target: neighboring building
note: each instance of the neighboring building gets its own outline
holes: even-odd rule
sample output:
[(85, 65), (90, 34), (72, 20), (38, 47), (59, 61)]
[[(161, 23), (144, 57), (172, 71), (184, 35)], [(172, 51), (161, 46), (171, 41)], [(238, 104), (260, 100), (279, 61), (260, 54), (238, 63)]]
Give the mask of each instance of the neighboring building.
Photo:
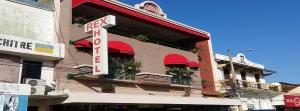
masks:
[(283, 93), (277, 96), (272, 98), (272, 105), (276, 107), (277, 111), (299, 111), (300, 109), (300, 85), (298, 84), (294, 84), (282, 82), (278, 82), (280, 83), (272, 83), (272, 86), (270, 86), (270, 89), (277, 91), (279, 91)]
[[(0, 100), (0, 110), (7, 110), (8, 106), (10, 110), (26, 111), (28, 105), (29, 111), (34, 111), (35, 107), (33, 106), (35, 99), (40, 99), (39, 95), (43, 95), (47, 92), (54, 91), (55, 87), (54, 68), (59, 61), (64, 58), (64, 53), (65, 45), (58, 42), (57, 29), (58, 27), (56, 23), (58, 23), (56, 15), (57, 15), (57, 11), (55, 11), (54, 4), (55, 4), (53, 0), (1, 0), (0, 3), (0, 59), (0, 93), (1, 91)], [(2, 105), (7, 101), (11, 104), (6, 107)], [(59, 5), (59, 1), (57, 1)]]
[[(240, 53), (233, 57), (232, 60), (234, 67), (236, 78), (236, 86), (242, 102), (242, 109), (245, 110), (275, 110), (275, 106), (272, 106), (271, 99), (271, 98), (276, 96), (280, 94), (280, 92), (271, 90), (269, 88), (269, 84), (266, 82), (265, 77), (270, 75), (275, 72), (274, 71), (268, 70), (261, 64), (255, 63), (247, 59), (245, 55), (241, 53)], [(233, 76), (230, 71), (230, 64), (229, 57), (225, 55), (217, 54), (215, 54), (216, 66), (216, 71), (215, 78), (217, 82), (216, 83), (216, 87), (219, 92), (219, 95), (224, 95), (232, 93), (232, 76)]]

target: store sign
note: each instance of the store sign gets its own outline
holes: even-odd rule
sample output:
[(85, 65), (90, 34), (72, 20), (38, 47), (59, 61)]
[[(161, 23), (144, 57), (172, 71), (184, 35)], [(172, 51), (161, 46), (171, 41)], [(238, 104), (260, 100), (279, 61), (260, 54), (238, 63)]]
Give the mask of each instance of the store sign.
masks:
[(12, 53), (18, 56), (22, 56), (22, 54), (27, 54), (44, 56), (55, 59), (63, 58), (64, 54), (64, 45), (56, 43), (52, 43), (43, 41), (41, 41), (30, 39), (20, 37), (16, 37), (11, 35), (0, 34), (0, 51), (3, 51)]
[(160, 5), (158, 5), (154, 2), (150, 1), (146, 1), (139, 4), (136, 4), (135, 7), (139, 9), (144, 10), (148, 12), (152, 13), (165, 18), (167, 17), (166, 15), (159, 6)]
[(286, 108), (287, 107), (299, 107), (300, 109), (300, 96), (288, 95), (284, 95), (284, 100)]
[(6, 94), (19, 95), (30, 95), (31, 86), (27, 84), (18, 84), (4, 83), (0, 83), (0, 95)]
[(28, 95), (30, 95), (31, 87), (29, 84), (20, 84), (4, 83), (0, 83), (0, 111), (27, 111), (28, 99)]
[(115, 16), (109, 15), (107, 16), (106, 16), (88, 23), (84, 25), (84, 30), (85, 32), (94, 31), (92, 32), (93, 34), (93, 75), (104, 75), (108, 74), (108, 51), (107, 42), (108, 44), (107, 35), (107, 30), (104, 28), (108, 28), (115, 25), (116, 23)]

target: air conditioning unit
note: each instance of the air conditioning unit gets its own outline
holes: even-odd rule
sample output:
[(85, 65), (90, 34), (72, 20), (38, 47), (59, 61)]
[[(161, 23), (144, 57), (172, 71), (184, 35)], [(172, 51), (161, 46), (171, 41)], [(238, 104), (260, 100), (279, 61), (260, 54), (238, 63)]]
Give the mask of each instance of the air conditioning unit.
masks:
[(26, 83), (24, 84), (28, 84), (32, 86), (45, 86), (46, 84), (46, 80), (37, 79), (25, 78), (24, 82)]
[(45, 95), (46, 86), (31, 86), (31, 95)]

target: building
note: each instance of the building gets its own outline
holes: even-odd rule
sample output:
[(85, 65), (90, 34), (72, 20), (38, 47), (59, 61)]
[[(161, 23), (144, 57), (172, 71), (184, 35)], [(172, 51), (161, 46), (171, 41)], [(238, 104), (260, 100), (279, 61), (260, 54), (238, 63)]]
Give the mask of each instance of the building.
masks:
[(283, 93), (277, 96), (272, 98), (272, 105), (275, 106), (278, 111), (299, 111), (300, 109), (300, 89), (299, 84), (294, 84), (282, 82), (278, 82), (280, 83), (272, 83), (272, 87), (271, 85), (270, 89), (282, 92)]
[[(129, 111), (147, 110), (151, 111), (176, 110), (216, 110), (225, 111), (241, 104), (239, 100), (233, 99), (210, 97), (202, 97), (216, 94), (212, 63), (214, 63), (213, 52), (211, 47), (210, 34), (205, 31), (171, 20), (156, 3), (150, 1), (146, 1), (135, 6), (130, 6), (115, 0), (8, 0), (0, 1), (0, 13), (7, 16), (1, 17), (1, 35), (0, 43), (3, 47), (0, 48), (1, 54), (0, 58), (3, 60), (2, 68), (1, 85), (1, 91), (5, 89), (3, 84), (16, 85), (20, 87), (5, 95), (19, 95), (27, 97), (28, 103), (19, 105), (27, 106), (28, 111), (113, 111)], [(107, 48), (100, 51), (108, 53), (108, 57), (100, 60), (108, 60), (109, 74), (98, 76), (92, 75), (95, 71), (93, 61), (95, 42), (92, 37), (93, 33), (85, 33), (84, 24), (97, 20), (92, 27), (110, 22), (107, 15), (111, 15), (116, 20), (112, 27), (102, 29), (108, 31), (107, 40)], [(16, 93), (19, 91), (23, 92), (22, 94)], [(23, 88), (27, 90), (19, 90)], [(24, 111), (26, 109), (18, 109)], [(26, 86), (19, 86), (23, 84)]]
[[(219, 93), (218, 95), (224, 96), (229, 95), (232, 93), (232, 88), (236, 87), (237, 91), (238, 95), (239, 95), (242, 102), (242, 107), (240, 107), (244, 110), (275, 110), (275, 108), (272, 104), (272, 102), (271, 98), (272, 98), (280, 94), (280, 92), (278, 91), (270, 90), (269, 88), (270, 84), (266, 82), (265, 77), (270, 75), (275, 72), (270, 70), (265, 69), (264, 65), (253, 62), (247, 59), (245, 55), (241, 53), (240, 53), (233, 57), (232, 60), (235, 72), (235, 75), (232, 75), (230, 71), (230, 63), (229, 58), (228, 56), (219, 54), (215, 54), (216, 66), (216, 73), (215, 75), (216, 87)], [(233, 76), (236, 76), (236, 81), (234, 84), (232, 81)]]
[(65, 45), (59, 42), (57, 33), (58, 23), (56, 15), (57, 15), (54, 4), (59, 1), (47, 0), (0, 0), (0, 10), (1, 16), (0, 21), (0, 61), (1, 65), (0, 70), (0, 93), (1, 91), (0, 100), (0, 110), (11, 110), (26, 111), (28, 105), (28, 110), (36, 109), (32, 106), (34, 100), (40, 98), (39, 95), (43, 95), (47, 92), (54, 91), (55, 78), (53, 78), (55, 65), (62, 59), (64, 58), (64, 53)]

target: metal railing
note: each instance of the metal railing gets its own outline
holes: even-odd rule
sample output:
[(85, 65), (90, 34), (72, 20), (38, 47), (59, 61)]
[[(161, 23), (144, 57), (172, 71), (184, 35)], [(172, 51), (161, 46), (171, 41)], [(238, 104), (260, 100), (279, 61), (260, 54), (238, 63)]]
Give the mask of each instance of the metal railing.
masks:
[[(239, 84), (237, 85), (241, 90), (241, 88), (245, 88), (258, 89), (269, 89), (268, 85), (269, 87), (268, 83), (252, 82), (253, 81), (241, 80), (237, 80), (236, 84)], [(232, 86), (233, 82), (230, 80), (224, 80), (222, 83), (223, 88), (227, 88), (231, 86)]]

